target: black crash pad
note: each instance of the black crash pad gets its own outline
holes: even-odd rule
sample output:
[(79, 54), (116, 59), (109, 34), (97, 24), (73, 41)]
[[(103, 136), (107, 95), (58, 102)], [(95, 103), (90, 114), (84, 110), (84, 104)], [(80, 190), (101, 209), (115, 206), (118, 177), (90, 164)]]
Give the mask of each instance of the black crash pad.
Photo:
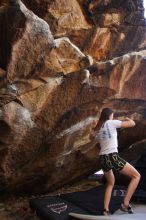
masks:
[[(80, 214), (101, 215), (103, 210), (103, 206), (104, 186), (102, 185), (97, 187), (89, 190), (70, 193), (59, 195), (61, 196), (46, 196), (38, 198), (31, 199), (30, 202), (30, 206), (34, 211), (35, 209), (36, 213), (41, 219), (46, 220), (69, 220), (69, 218), (68, 214), (71, 212), (79, 213)], [(111, 213), (113, 213), (119, 208), (123, 198), (121, 195), (115, 195), (114, 190), (113, 192), (110, 204), (110, 209)]]

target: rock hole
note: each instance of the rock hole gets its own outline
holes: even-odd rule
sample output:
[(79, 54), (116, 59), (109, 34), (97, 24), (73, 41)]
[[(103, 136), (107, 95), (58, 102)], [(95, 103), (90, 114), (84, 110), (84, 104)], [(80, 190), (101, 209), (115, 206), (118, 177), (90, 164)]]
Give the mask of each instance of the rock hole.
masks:
[(1, 120), (0, 121), (0, 137), (2, 137), (8, 134), (9, 132), (10, 134), (10, 130), (11, 130), (9, 126), (5, 121)]

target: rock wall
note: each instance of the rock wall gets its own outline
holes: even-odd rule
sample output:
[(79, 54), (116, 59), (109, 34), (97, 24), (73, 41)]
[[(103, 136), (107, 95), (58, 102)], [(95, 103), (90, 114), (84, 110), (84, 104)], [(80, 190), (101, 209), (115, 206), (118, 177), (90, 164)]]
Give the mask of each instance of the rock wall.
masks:
[[(135, 117), (136, 127), (119, 131), (119, 150), (130, 162), (136, 161), (145, 150), (146, 142), (146, 75), (145, 70), (146, 65), (145, 34), (146, 36), (143, 2), (138, 0), (117, 1), (113, 0), (98, 1), (92, 0), (72, 0), (67, 1), (61, 0), (46, 0), (38, 1), (2, 0), (0, 4), (0, 158), (0, 192), (6, 192), (13, 191), (37, 193), (56, 188), (89, 174), (99, 169), (98, 158), (98, 150), (96, 146), (92, 146), (89, 140), (89, 135), (102, 107), (110, 107), (114, 109), (118, 118), (125, 116)], [(127, 157), (129, 149), (137, 149), (130, 152), (130, 157)]]

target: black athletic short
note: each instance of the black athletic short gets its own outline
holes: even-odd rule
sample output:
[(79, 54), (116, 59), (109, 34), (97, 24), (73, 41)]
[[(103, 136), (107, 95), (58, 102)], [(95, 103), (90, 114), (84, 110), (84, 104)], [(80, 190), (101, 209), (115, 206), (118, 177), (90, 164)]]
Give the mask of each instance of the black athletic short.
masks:
[(120, 157), (118, 153), (116, 152), (112, 153), (103, 155), (100, 155), (99, 159), (101, 168), (104, 172), (108, 172), (109, 170), (114, 169), (118, 171), (122, 170), (126, 163), (126, 161)]

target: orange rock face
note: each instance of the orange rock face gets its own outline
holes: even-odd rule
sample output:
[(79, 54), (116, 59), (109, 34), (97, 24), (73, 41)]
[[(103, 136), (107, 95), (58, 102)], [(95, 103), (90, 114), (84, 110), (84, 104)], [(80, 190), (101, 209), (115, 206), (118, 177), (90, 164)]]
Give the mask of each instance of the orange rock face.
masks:
[[(90, 133), (97, 120), (102, 107), (112, 107), (115, 111), (115, 116), (121, 119), (125, 116), (132, 116), (136, 122), (136, 127), (119, 131), (119, 150), (128, 161), (136, 161), (145, 149), (146, 109), (146, 79), (145, 22), (143, 15), (142, 1), (113, 1), (86, 1), (78, 0), (71, 1), (57, 0), (29, 1), (12, 0), (8, 1), (0, 1), (0, 153), (1, 157), (0, 164), (0, 191), (5, 192), (13, 191), (37, 193), (56, 188), (75, 179), (89, 174), (99, 169), (98, 158), (98, 147), (91, 145), (89, 138)], [(137, 146), (140, 148), (139, 155), (135, 150), (127, 157), (129, 151)]]

